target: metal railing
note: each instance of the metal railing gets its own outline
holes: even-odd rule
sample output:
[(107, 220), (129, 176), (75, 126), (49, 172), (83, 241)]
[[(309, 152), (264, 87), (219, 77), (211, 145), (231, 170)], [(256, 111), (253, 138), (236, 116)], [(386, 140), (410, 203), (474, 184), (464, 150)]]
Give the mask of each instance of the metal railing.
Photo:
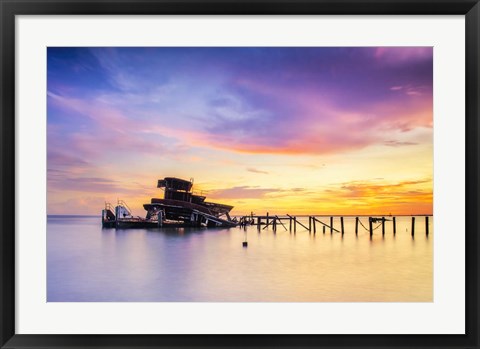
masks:
[(117, 206), (121, 206), (125, 208), (128, 212), (129, 215), (132, 215), (132, 211), (126, 203), (125, 201), (118, 199), (117, 200)]

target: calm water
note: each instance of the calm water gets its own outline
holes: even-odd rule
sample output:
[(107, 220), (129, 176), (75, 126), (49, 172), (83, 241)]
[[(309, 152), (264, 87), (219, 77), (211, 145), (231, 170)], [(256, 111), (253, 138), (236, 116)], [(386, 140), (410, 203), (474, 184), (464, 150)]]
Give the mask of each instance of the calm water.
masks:
[[(417, 217), (414, 241), (410, 234), (411, 217), (397, 217), (397, 236), (393, 236), (391, 222), (386, 222), (386, 235), (382, 238), (381, 228), (376, 229), (371, 241), (367, 231), (360, 227), (358, 238), (354, 233), (354, 218), (345, 218), (345, 235), (328, 232), (324, 235), (319, 227), (315, 236), (297, 225), (296, 235), (278, 226), (276, 235), (271, 229), (258, 232), (256, 227), (248, 227), (246, 232), (241, 228), (221, 229), (135, 229), (127, 230), (101, 229), (100, 217), (49, 216), (47, 231), (47, 287), (48, 301), (102, 301), (138, 301), (159, 302), (163, 301), (272, 302), (354, 302), (358, 301), (403, 302), (433, 302), (433, 228), (430, 222), (430, 235), (426, 239), (424, 217)], [(241, 247), (247, 234), (248, 248)], [(336, 217), (334, 224), (339, 230), (340, 223)], [(368, 226), (367, 218), (362, 218), (363, 225)], [(308, 223), (308, 217), (301, 220)]]

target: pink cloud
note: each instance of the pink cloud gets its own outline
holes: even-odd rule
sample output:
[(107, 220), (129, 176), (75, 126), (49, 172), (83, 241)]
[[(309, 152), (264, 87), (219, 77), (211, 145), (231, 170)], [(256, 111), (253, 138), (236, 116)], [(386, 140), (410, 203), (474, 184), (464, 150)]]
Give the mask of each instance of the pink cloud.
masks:
[(374, 57), (380, 62), (391, 65), (401, 65), (407, 63), (432, 59), (433, 55), (433, 47), (378, 47), (374, 53)]
[(269, 174), (269, 172), (256, 169), (257, 168), (247, 168), (247, 171), (254, 173), (263, 174)]
[[(60, 96), (49, 92), (50, 102), (53, 103), (71, 117), (84, 118), (93, 124), (85, 128), (73, 132), (67, 135), (63, 134), (61, 129), (49, 124), (48, 132), (49, 152), (64, 153), (66, 149), (78, 159), (95, 159), (114, 156), (123, 156), (127, 154), (157, 154), (177, 156), (184, 152), (186, 148), (160, 133), (151, 134), (151, 123), (129, 117), (121, 111), (97, 101), (90, 101)], [(55, 163), (61, 163), (61, 159), (57, 155), (48, 159)]]
[(403, 86), (392, 86), (390, 89), (391, 91), (400, 92), (405, 94), (409, 96), (422, 96), (426, 94), (430, 94), (431, 92), (427, 86), (419, 86), (405, 85)]
[(386, 140), (388, 141), (384, 141), (384, 144), (391, 147), (396, 147), (413, 145), (417, 145), (419, 143), (413, 142), (402, 141), (392, 140)]
[[(430, 94), (424, 86), (396, 85), (391, 87), (392, 94), (399, 92), (416, 98), (403, 97), (401, 102), (388, 100), (370, 105), (350, 106), (347, 100), (344, 106), (327, 94), (316, 90), (292, 89), (288, 87), (265, 83), (257, 79), (239, 78), (237, 83), (244, 88), (248, 88), (250, 92), (272, 100), (288, 100), (288, 111), (275, 107), (268, 113), (257, 113), (255, 119), (243, 119), (227, 120), (220, 118), (205, 119), (203, 123), (190, 122), (179, 126), (158, 113), (152, 112), (150, 120), (134, 119), (124, 111), (95, 100), (91, 102), (60, 96), (49, 92), (50, 101), (66, 111), (73, 111), (95, 123), (95, 127), (89, 133), (84, 130), (70, 134), (68, 138), (69, 145), (85, 157), (98, 157), (99, 152), (107, 153), (158, 154), (174, 156), (187, 151), (189, 147), (200, 147), (247, 153), (300, 154), (300, 153), (327, 154), (357, 150), (373, 144), (384, 144), (390, 140), (389, 133), (397, 131), (407, 132), (418, 127), (432, 127), (432, 102)], [(403, 57), (414, 57), (422, 55), (414, 49), (404, 52)], [(376, 55), (382, 57), (389, 54), (391, 49), (382, 48), (377, 50)], [(202, 110), (208, 114), (209, 110)]]
[(399, 131), (407, 132), (418, 127), (432, 127), (432, 120), (431, 101), (422, 99), (403, 104), (401, 108), (394, 104), (386, 103), (373, 106), (366, 110), (359, 110), (355, 112), (343, 111), (330, 105), (327, 101), (322, 100), (315, 96), (297, 96), (293, 94), (290, 98), (296, 98), (303, 109), (301, 118), (290, 118), (277, 120), (267, 127), (264, 134), (259, 134), (257, 127), (242, 133), (226, 129), (221, 132), (201, 130), (180, 129), (163, 125), (155, 125), (149, 131), (153, 133), (174, 135), (190, 145), (246, 153), (299, 154), (303, 153), (324, 154), (357, 150), (372, 144), (388, 142), (389, 132)]

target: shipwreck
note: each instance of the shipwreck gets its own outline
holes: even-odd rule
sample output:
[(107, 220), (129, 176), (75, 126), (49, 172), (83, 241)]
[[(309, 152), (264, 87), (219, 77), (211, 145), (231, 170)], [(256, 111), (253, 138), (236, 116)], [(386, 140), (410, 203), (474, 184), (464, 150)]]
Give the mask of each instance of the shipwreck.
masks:
[(146, 217), (133, 216), (132, 212), (126, 203), (120, 199), (115, 206), (109, 203), (105, 203), (105, 207), (102, 211), (102, 226), (114, 228), (141, 228), (170, 226), (183, 227), (233, 227), (238, 225), (237, 220), (230, 217), (229, 213), (233, 208), (233, 206), (206, 201), (206, 196), (199, 194), (193, 193), (193, 179), (187, 180), (171, 177), (166, 177), (157, 181), (157, 187), (164, 191), (163, 198), (152, 198), (149, 203), (142, 205), (146, 211)]

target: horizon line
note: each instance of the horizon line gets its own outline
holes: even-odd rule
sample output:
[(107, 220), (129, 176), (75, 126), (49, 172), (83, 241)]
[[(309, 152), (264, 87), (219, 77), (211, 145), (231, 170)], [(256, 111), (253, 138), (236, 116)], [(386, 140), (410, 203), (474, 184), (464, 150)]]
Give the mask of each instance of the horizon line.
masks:
[[(414, 217), (418, 216), (422, 217), (427, 216), (434, 216), (434, 213), (417, 213), (415, 214), (355, 214), (296, 214), (298, 215), (292, 214), (269, 214), (270, 217), (281, 216), (285, 216), (290, 215), (296, 217), (307, 217), (311, 216), (320, 217), (368, 217), (372, 216), (393, 217)], [(100, 214), (47, 214), (47, 216), (75, 216), (82, 217), (80, 216), (97, 217), (102, 215)], [(231, 216), (235, 217), (242, 216), (251, 216), (250, 214), (236, 214)], [(266, 216), (266, 214), (254, 214), (253, 216)]]

